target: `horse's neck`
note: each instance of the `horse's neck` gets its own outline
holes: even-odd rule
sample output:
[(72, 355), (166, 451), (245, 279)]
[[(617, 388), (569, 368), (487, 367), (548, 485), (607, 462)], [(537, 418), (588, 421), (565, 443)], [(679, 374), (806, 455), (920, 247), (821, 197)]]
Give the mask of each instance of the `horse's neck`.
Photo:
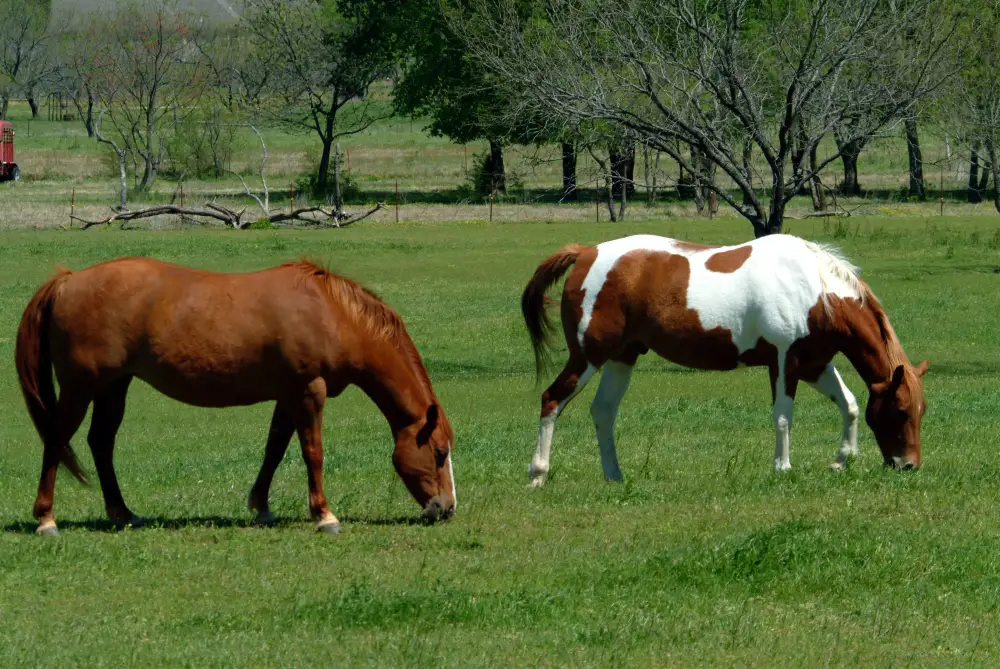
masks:
[(360, 370), (355, 382), (373, 401), (385, 416), (394, 434), (421, 418), (433, 399), (433, 395), (424, 377), (415, 369), (416, 361), (411, 360), (406, 351), (405, 342), (381, 341), (376, 345), (367, 347)]
[(896, 359), (902, 355), (897, 341), (885, 342), (876, 311), (877, 307), (868, 300), (863, 306), (853, 302), (843, 302), (838, 306), (835, 317), (843, 330), (843, 338), (840, 349), (849, 360), (869, 387), (874, 383), (887, 381), (896, 362), (890, 354), (890, 346), (898, 349), (895, 353)]

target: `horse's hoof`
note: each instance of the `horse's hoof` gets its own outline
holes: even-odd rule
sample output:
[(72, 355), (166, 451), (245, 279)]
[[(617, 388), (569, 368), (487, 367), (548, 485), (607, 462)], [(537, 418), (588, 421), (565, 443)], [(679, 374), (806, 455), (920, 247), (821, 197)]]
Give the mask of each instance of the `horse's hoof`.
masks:
[(330, 534), (340, 534), (341, 528), (339, 521), (334, 519), (335, 520), (329, 520), (321, 521), (317, 524), (316, 528), (318, 532)]
[(253, 521), (254, 525), (265, 527), (270, 527), (274, 525), (277, 519), (275, 515), (269, 511), (258, 513)]
[(837, 461), (833, 461), (829, 466), (830, 470), (835, 471), (842, 471), (846, 470), (846, 463)]
[(59, 530), (54, 522), (49, 521), (49, 522), (41, 524), (39, 526), (36, 530), (36, 534), (40, 536), (55, 537), (61, 536)]
[(529, 486), (532, 488), (539, 488), (543, 486), (546, 482), (546, 475), (540, 475), (538, 476), (533, 476), (530, 480)]

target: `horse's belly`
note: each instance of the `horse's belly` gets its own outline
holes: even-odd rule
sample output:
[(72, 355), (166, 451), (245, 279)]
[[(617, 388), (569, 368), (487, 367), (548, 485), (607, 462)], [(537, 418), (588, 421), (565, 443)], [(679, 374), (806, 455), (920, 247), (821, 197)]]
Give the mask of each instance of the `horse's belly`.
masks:
[(227, 374), (223, 373), (200, 374), (168, 367), (158, 366), (137, 371), (136, 376), (163, 394), (178, 401), (195, 406), (210, 407), (242, 406), (277, 399), (278, 380), (265, 374), (244, 372)]

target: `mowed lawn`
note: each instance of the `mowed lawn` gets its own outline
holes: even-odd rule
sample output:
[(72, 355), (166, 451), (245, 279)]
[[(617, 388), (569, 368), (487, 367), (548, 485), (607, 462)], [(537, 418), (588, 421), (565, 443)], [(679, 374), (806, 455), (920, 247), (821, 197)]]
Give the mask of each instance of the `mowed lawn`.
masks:
[[(883, 300), (911, 361), (930, 359), (922, 470), (904, 474), (885, 470), (870, 430), (860, 428), (860, 459), (844, 474), (826, 469), (838, 446), (841, 418), (833, 405), (805, 386), (799, 392), (792, 435), (792, 472), (771, 472), (774, 439), (766, 371), (694, 372), (645, 356), (620, 412), (617, 434), (625, 484), (604, 483), (588, 409), (596, 381), (571, 404), (557, 426), (550, 483), (539, 491), (527, 487), (527, 466), (536, 441), (539, 394), (555, 370), (536, 388), (531, 351), (520, 317), (520, 292), (537, 263), (567, 242), (597, 242), (639, 231), (721, 244), (745, 241), (751, 228), (734, 221), (625, 224), (366, 224), (330, 232), (123, 232), (116, 230), (5, 233), (0, 244), (0, 667), (538, 666), (771, 667), (860, 666), (998, 666), (1000, 648), (1000, 238), (992, 218), (849, 219), (845, 224), (791, 221), (791, 233), (840, 244)], [(326, 492), (345, 529), (339, 536), (317, 535), (307, 515), (305, 469), (294, 443), (271, 489), (278, 527), (252, 528), (245, 498), (261, 461), (271, 406), (210, 411), (184, 406), (134, 383), (118, 443), (117, 468), (127, 502), (151, 524), (119, 532), (105, 524), (100, 489), (82, 487), (61, 470), (54, 506), (62, 537), (36, 538), (31, 513), (42, 451), (18, 390), (13, 361), (16, 326), (29, 297), (57, 263), (76, 268), (129, 253), (219, 270), (251, 270), (308, 254), (371, 286), (403, 315), (456, 432), (457, 516), (441, 527), (412, 524), (419, 511), (392, 470), (390, 432), (374, 406), (356, 389), (328, 402), (324, 427)], [(863, 406), (868, 393), (845, 359), (838, 366)], [(82, 463), (94, 473), (84, 436), (89, 420), (73, 442)]]

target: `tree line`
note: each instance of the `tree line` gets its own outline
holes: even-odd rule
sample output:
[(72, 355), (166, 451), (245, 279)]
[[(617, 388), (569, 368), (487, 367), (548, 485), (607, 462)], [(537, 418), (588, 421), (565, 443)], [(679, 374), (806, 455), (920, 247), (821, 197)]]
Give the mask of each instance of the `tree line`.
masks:
[[(40, 0), (0, 0), (0, 116), (12, 95), (27, 99), (37, 117), (43, 96), (55, 94), (68, 101), (92, 138), (106, 146), (117, 163), (123, 209), (128, 188), (150, 189), (167, 161), (175, 171), (225, 172), (238, 127), (277, 126), (312, 134), (320, 151), (309, 186), (339, 208), (342, 203), (339, 140), (395, 113), (428, 120), (428, 131), (461, 143), (484, 140), (490, 148), (475, 169), (482, 192), (505, 192), (504, 148), (510, 144), (560, 146), (564, 200), (577, 198), (577, 157), (589, 154), (601, 175), (611, 219), (623, 218), (637, 190), (636, 163), (642, 162), (647, 197), (656, 197), (656, 167), (664, 155), (677, 166), (676, 189), (703, 210), (724, 203), (747, 219), (757, 236), (781, 231), (791, 198), (807, 195), (816, 211), (827, 209), (834, 172), (840, 195), (859, 195), (858, 158), (874, 139), (894, 132), (906, 137), (910, 196), (926, 198), (921, 131), (945, 131), (949, 141), (969, 152), (969, 201), (979, 201), (990, 192), (998, 210), (996, 142), (1000, 121), (1000, 0), (960, 3), (949, 0), (311, 0), (243, 0), (233, 21), (212, 23), (165, 3), (119, 3), (103, 13), (58, 17)], [(371, 100), (368, 89), (380, 78), (393, 79), (392, 101)]]

